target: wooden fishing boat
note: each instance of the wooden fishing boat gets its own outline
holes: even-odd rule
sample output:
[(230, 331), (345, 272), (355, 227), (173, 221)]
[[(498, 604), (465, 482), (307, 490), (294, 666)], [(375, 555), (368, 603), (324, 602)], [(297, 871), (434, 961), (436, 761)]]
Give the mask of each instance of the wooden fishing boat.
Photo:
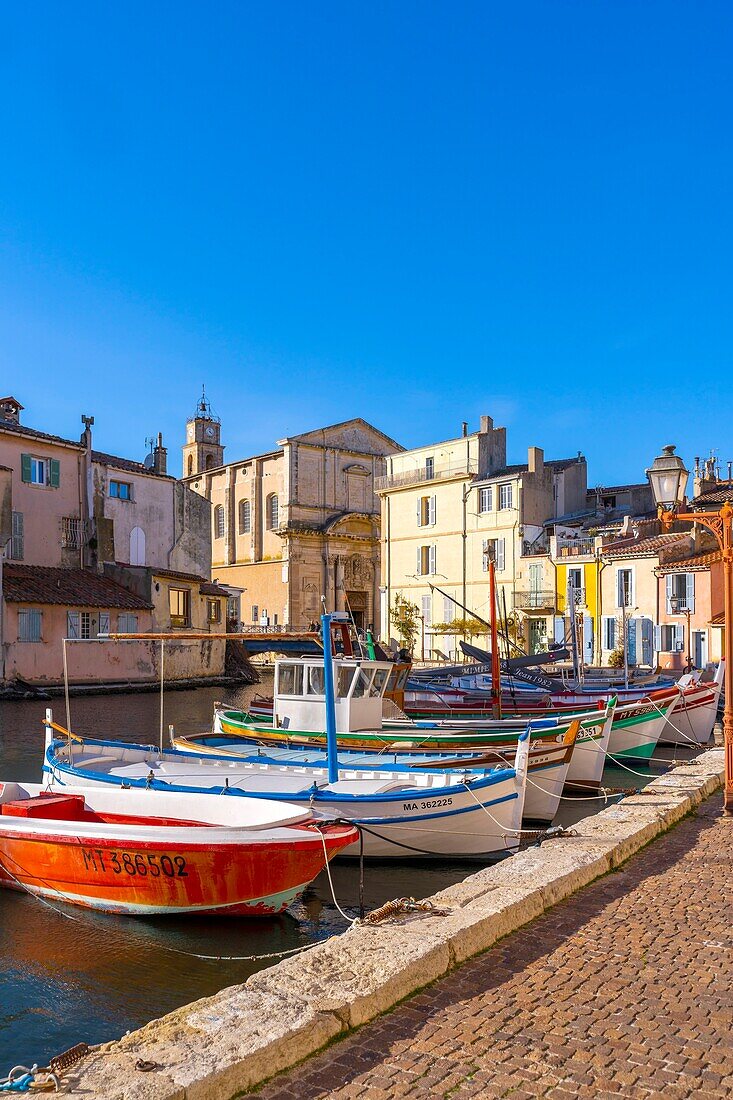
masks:
[[(576, 721), (559, 733), (547, 729), (542, 739), (530, 742), (523, 816), (524, 821), (549, 823), (554, 819), (577, 747), (580, 723)], [(235, 735), (220, 733), (207, 733), (188, 735), (173, 735), (172, 744), (178, 751), (197, 757), (216, 756), (254, 763), (324, 769), (327, 764), (326, 751), (322, 747), (266, 745)], [(413, 768), (468, 772), (482, 771), (491, 766), (511, 767), (516, 749), (516, 739), (509, 743), (457, 757), (455, 753), (386, 753), (352, 750), (339, 753), (338, 762), (340, 768), (383, 769), (388, 766), (395, 771), (410, 772)]]
[[(229, 757), (194, 757), (177, 751), (97, 739), (53, 739), (48, 725), (44, 770), (48, 783), (55, 789), (74, 787), (106, 787), (265, 799), (292, 804), (320, 819), (348, 820), (362, 826), (364, 855), (379, 858), (486, 858), (502, 856), (518, 848), (526, 784), (529, 737), (518, 739), (513, 768), (500, 766), (461, 775), (434, 770), (417, 773), (386, 767), (378, 771), (353, 768), (339, 769), (336, 781), (329, 781), (328, 770), (234, 760)], [(356, 841), (343, 849), (341, 855), (358, 856), (360, 845)]]
[(326, 861), (355, 841), (358, 833), (353, 826), (314, 820), (313, 815), (301, 807), (257, 799), (238, 799), (113, 788), (73, 787), (52, 791), (35, 783), (0, 782), (0, 885), (110, 913), (139, 916), (191, 914), (263, 917), (283, 911), (321, 871)]

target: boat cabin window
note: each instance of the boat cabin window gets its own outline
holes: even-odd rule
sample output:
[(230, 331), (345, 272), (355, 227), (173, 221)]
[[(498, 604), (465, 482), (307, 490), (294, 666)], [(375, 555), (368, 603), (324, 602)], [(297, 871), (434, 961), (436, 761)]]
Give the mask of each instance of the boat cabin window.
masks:
[(307, 694), (321, 696), (325, 695), (325, 675), (323, 666), (311, 666), (307, 668), (308, 678)]
[(340, 698), (347, 698), (354, 674), (354, 667), (340, 666), (338, 670), (336, 689), (336, 695)]
[(279, 665), (278, 676), (278, 693), (281, 695), (298, 696), (303, 694), (303, 675), (304, 669), (302, 665), (294, 663), (283, 663)]
[(377, 669), (374, 674), (374, 678), (370, 692), (371, 697), (380, 697), (383, 693), (388, 675), (388, 670), (384, 669)]
[(389, 677), (388, 686), (387, 690), (391, 692), (395, 690), (397, 687), (398, 678), (400, 669), (394, 668), (390, 672)]
[(358, 668), (354, 680), (354, 686), (352, 690), (352, 698), (360, 698), (369, 694), (373, 676), (373, 674), (366, 672), (363, 668)]
[(408, 667), (401, 670), (399, 674), (398, 679), (397, 686), (399, 690), (403, 690), (406, 686), (410, 671), (410, 667)]

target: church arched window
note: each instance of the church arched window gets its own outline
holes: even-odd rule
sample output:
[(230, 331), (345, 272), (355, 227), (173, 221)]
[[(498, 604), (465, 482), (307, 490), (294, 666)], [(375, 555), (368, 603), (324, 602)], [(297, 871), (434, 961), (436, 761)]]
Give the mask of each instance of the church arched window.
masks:
[(272, 493), (267, 497), (266, 506), (266, 521), (268, 529), (273, 530), (277, 529), (279, 525), (279, 502), (277, 494)]
[(193, 474), (193, 455), (189, 455), (187, 461), (187, 475), (190, 476)]
[(207, 471), (214, 468), (214, 458), (212, 454), (207, 454), (205, 461), (205, 468)]
[(215, 538), (223, 538), (225, 533), (225, 520), (224, 509), (222, 505), (217, 505), (214, 510), (214, 534)]
[(239, 502), (239, 534), (246, 534), (251, 532), (251, 506), (249, 500), (244, 499)]

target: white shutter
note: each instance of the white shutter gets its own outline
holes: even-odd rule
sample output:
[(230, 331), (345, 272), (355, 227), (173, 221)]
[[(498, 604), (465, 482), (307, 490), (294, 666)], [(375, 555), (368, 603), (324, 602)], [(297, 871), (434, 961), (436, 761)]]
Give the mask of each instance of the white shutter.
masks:
[(444, 596), (444, 621), (447, 623), (452, 622), (455, 617), (454, 605), (452, 600), (449, 596)]
[(674, 629), (674, 647), (675, 651), (680, 652), (684, 651), (684, 636), (685, 628), (683, 624), (675, 624)]
[(422, 614), (425, 627), (432, 625), (432, 599), (430, 595), (424, 595), (421, 597), (422, 609)]
[(110, 612), (106, 611), (100, 611), (99, 616), (98, 634), (108, 634), (110, 631)]
[(416, 518), (418, 527), (422, 526), (422, 498), (418, 496), (417, 501)]
[(482, 542), (482, 571), (487, 572), (489, 565), (489, 555), (490, 543), (488, 539), (484, 539)]
[(661, 652), (662, 641), (661, 636), (661, 625), (653, 625), (653, 644), (655, 652)]
[(694, 611), (695, 593), (695, 573), (685, 573), (686, 585), (686, 607), (690, 612)]
[(504, 571), (505, 567), (505, 539), (498, 539), (496, 542), (495, 558), (496, 564), (496, 568), (500, 571)]
[(79, 639), (79, 612), (67, 612), (67, 638)]
[(436, 521), (436, 496), (432, 495), (429, 499), (429, 525), (435, 525)]
[(422, 575), (423, 571), (422, 566), (422, 547), (418, 545), (417, 550), (417, 564), (416, 571), (417, 575)]
[(429, 570), (428, 570), (430, 574), (435, 574), (437, 570), (436, 567), (436, 545), (432, 544), (429, 549)]
[(667, 614), (672, 614), (671, 601), (673, 593), (673, 574), (667, 574), (665, 579), (666, 593), (666, 610)]

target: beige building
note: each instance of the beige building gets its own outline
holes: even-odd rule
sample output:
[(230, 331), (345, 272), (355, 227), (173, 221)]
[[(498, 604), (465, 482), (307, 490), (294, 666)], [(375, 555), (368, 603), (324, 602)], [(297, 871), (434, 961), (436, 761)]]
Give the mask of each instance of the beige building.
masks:
[[(392, 616), (398, 594), (418, 607), (426, 657), (454, 657), (459, 637), (440, 628), (464, 616), (455, 600), (486, 620), (490, 616), (488, 571), (490, 558), (494, 558), (500, 603), (510, 613), (526, 604), (524, 594), (530, 587), (529, 568), (540, 564), (523, 553), (542, 536), (547, 519), (584, 507), (586, 495), (586, 464), (583, 456), (546, 462), (541, 448), (530, 446), (525, 464), (506, 464), (506, 429), (494, 427), (491, 417), (482, 415), (479, 431), (457, 438), (389, 456), (385, 475), (376, 484), (382, 501), (383, 577), (380, 625), (382, 639), (395, 635)], [(537, 576), (538, 591), (548, 582), (542, 571)]]
[(225, 464), (220, 422), (203, 398), (187, 426), (187, 441), (183, 449), (184, 482), (212, 503), (212, 578), (219, 583), (240, 591), (241, 619), (245, 628), (255, 626), (306, 628), (321, 614), (321, 596), (330, 610), (350, 610), (360, 628), (374, 622), (378, 608), (380, 577), (380, 514), (373, 484), (385, 472), (385, 456), (401, 451), (400, 445), (360, 418), (280, 440), (273, 451)]

